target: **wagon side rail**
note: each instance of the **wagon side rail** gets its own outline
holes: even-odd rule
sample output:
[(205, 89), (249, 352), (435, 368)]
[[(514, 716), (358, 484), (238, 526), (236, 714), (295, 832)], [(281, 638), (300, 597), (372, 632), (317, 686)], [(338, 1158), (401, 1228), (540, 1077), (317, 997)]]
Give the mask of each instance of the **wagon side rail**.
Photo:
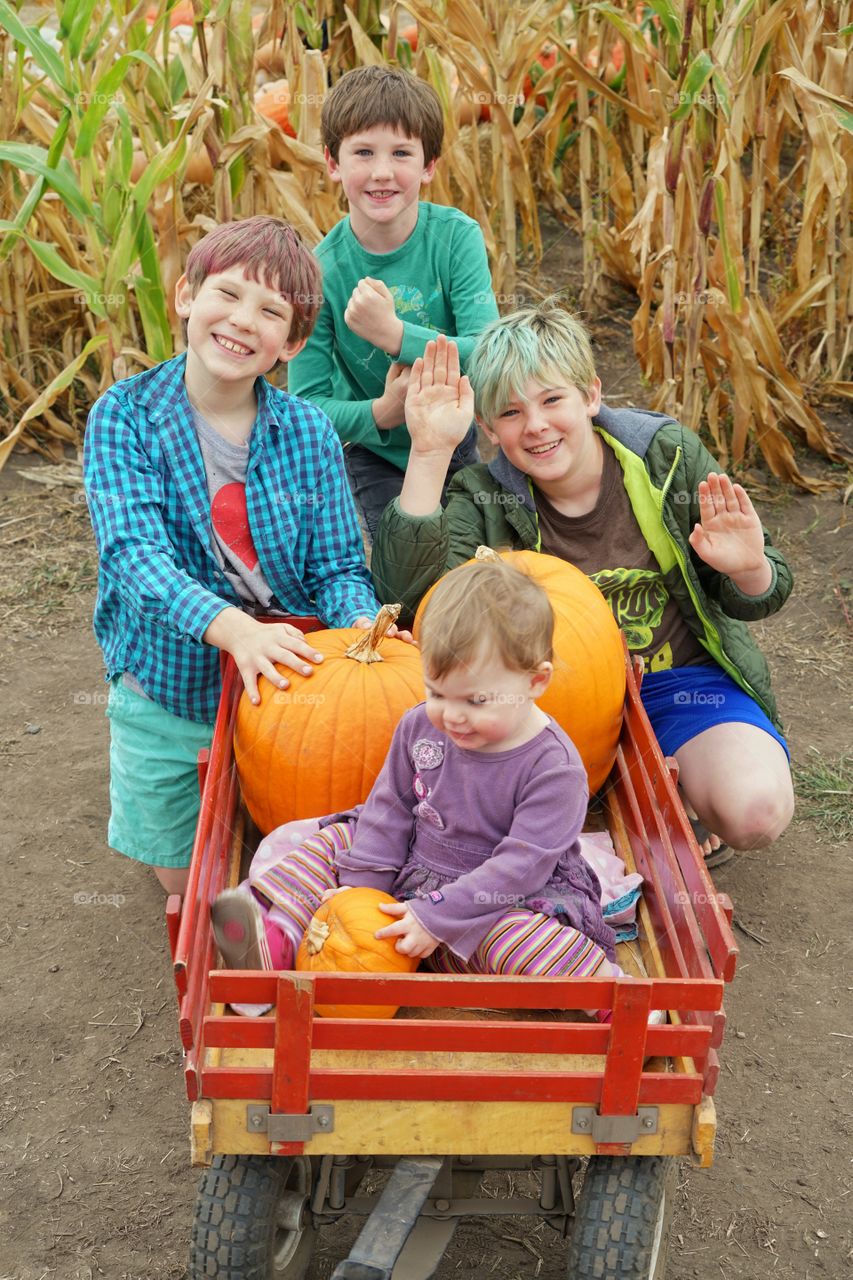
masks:
[[(233, 750), (234, 729), (239, 700), (243, 690), (241, 677), (232, 659), (223, 653), (221, 661), (222, 685), (211, 748), (199, 756), (201, 803), (186, 893), (181, 902), (173, 895), (167, 903), (167, 921), (179, 1007), (179, 1028), (185, 1056), (185, 1076), (189, 1099), (196, 1099), (204, 1015), (210, 1008), (209, 975), (216, 956), (209, 907), (226, 885), (230, 867), (239, 868), (239, 858), (233, 855), (242, 845), (244, 822)], [(285, 620), (306, 633), (323, 626), (314, 616), (288, 616)], [(263, 620), (280, 623), (281, 618)]]

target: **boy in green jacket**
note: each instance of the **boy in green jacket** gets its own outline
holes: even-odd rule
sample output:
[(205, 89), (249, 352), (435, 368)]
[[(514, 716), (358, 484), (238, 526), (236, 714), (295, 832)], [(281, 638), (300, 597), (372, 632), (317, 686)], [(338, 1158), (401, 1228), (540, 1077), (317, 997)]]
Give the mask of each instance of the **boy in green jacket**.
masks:
[[(498, 316), (480, 225), (456, 209), (419, 201), (420, 190), (433, 178), (443, 139), (443, 119), (440, 101), (432, 88), (407, 72), (367, 65), (343, 76), (328, 95), (321, 114), (325, 156), (331, 180), (342, 184), (350, 212), (322, 241), (315, 252), (323, 270), (324, 296), (317, 323), (305, 349), (290, 363), (288, 390), (321, 408), (331, 419), (346, 448), (347, 471), (360, 514), (372, 539), (386, 504), (399, 493), (410, 451), (403, 407), (411, 366), (437, 332), (454, 337), (464, 364), (480, 331)], [(449, 463), (450, 473), (478, 459), (475, 427), (471, 419)]]
[[(609, 409), (605, 406), (584, 326), (560, 309), (546, 305), (515, 311), (483, 332), (463, 377), (452, 345), (441, 337), (413, 367), (405, 413), (413, 446), (401, 494), (386, 509), (377, 533), (371, 566), (380, 600), (403, 600), (411, 613), (426, 590), (447, 570), (473, 556), (477, 546), (538, 550), (567, 559), (584, 570), (605, 594), (633, 652), (644, 659), (643, 701), (663, 751), (679, 762), (680, 783), (710, 866), (725, 860), (725, 845), (746, 849), (767, 846), (786, 829), (794, 808), (787, 746), (782, 738), (766, 662), (744, 624), (779, 610), (793, 587), (789, 566), (765, 533), (745, 491), (722, 474), (695, 434), (661, 413)], [(449, 459), (477, 398), (478, 421), (500, 451), (490, 464), (466, 467), (449, 484), (447, 511), (438, 505)]]

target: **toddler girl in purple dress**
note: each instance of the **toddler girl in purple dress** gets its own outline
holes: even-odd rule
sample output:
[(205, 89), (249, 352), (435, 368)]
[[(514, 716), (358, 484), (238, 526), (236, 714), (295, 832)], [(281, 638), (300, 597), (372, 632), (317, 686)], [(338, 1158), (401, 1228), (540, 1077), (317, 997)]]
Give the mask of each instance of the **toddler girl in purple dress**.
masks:
[(441, 972), (575, 977), (622, 976), (614, 960), (614, 934), (603, 919), (598, 878), (580, 854), (579, 838), (589, 802), (586, 774), (576, 747), (554, 720), (536, 705), (552, 678), (553, 613), (545, 592), (534, 580), (503, 562), (484, 562), (457, 567), (437, 585), (424, 614), (420, 638), (427, 699), (401, 717), (382, 770), (364, 806), (271, 833), (257, 853), (249, 886), (220, 895), (213, 907), (214, 929), (226, 966), (246, 968), (289, 968), (308, 923), (321, 901), (352, 886), (372, 886), (399, 899), (381, 908), (392, 918), (375, 936), (394, 938), (396, 949)]

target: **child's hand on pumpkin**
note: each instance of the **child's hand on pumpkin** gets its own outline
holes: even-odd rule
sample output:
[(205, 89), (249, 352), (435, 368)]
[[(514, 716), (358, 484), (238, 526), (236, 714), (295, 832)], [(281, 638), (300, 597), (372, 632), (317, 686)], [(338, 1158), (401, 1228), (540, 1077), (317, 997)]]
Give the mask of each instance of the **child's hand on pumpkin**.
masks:
[(412, 367), (405, 404), (405, 417), (412, 443), (412, 452), (421, 455), (452, 452), (466, 436), (474, 415), (474, 396), (468, 377), (460, 374), (459, 354), (457, 345), (440, 333), (436, 340), (427, 343), (423, 358), (418, 358)]
[(320, 899), (320, 903), (321, 905), (333, 897), (345, 891), (352, 886), (344, 885), (336, 888), (330, 888), (324, 891)]
[(259, 676), (264, 676), (278, 689), (287, 689), (290, 682), (276, 670), (276, 663), (288, 667), (305, 675), (311, 675), (313, 668), (309, 663), (317, 664), (323, 661), (323, 655), (315, 651), (300, 630), (288, 623), (265, 624), (258, 621), (233, 605), (221, 611), (209, 625), (203, 636), (204, 642), (229, 652), (234, 659), (250, 699), (256, 705), (260, 701), (257, 685)]
[(757, 514), (746, 492), (740, 484), (733, 484), (726, 474), (711, 473), (699, 485), (700, 522), (695, 525), (689, 536), (690, 545), (699, 557), (712, 568), (732, 579), (737, 587), (746, 595), (760, 595), (769, 588), (772, 578), (772, 568), (765, 555), (763, 530)]
[(403, 954), (423, 959), (429, 956), (440, 945), (438, 940), (425, 929), (404, 903), (379, 903), (379, 909), (387, 914), (399, 916), (398, 920), (374, 933), (376, 938), (396, 938), (395, 950)]

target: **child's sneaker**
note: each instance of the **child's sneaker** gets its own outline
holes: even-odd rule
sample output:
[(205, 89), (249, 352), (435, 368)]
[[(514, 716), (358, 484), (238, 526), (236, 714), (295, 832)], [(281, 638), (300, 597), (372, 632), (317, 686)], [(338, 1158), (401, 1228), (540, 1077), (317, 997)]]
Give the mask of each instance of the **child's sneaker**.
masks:
[[(260, 905), (251, 893), (234, 889), (221, 892), (211, 906), (211, 917), (214, 935), (225, 968), (257, 970), (269, 970), (292, 967), (292, 948), (276, 925), (268, 926)], [(269, 1004), (231, 1004), (233, 1011), (244, 1016), (261, 1016), (273, 1007)]]

